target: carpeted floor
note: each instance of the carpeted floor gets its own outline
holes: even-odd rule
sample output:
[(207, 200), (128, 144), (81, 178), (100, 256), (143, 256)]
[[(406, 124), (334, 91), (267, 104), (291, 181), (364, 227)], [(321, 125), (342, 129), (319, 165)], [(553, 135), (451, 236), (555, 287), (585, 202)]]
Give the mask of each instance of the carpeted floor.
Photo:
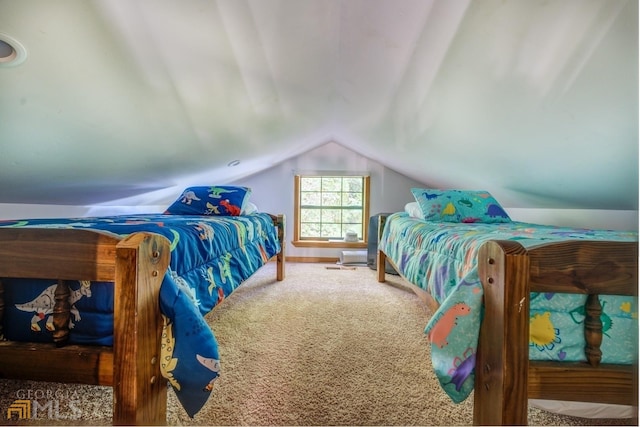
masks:
[[(167, 420), (171, 425), (471, 425), (473, 397), (460, 404), (453, 404), (439, 386), (429, 363), (429, 349), (423, 330), (431, 313), (416, 296), (405, 288), (402, 279), (388, 275), (388, 284), (377, 284), (375, 272), (365, 267), (353, 269), (328, 269), (322, 264), (287, 264), (286, 281), (275, 282), (275, 265), (271, 263), (263, 268), (206, 317), (219, 340), (223, 375), (216, 383), (211, 398), (193, 420), (187, 416), (170, 389)], [(0, 419), (6, 422), (7, 407), (25, 391), (56, 396), (57, 404), (40, 418), (29, 420), (29, 424), (107, 424), (111, 422), (112, 395), (110, 388), (12, 381), (0, 381)], [(532, 408), (529, 412), (529, 424), (537, 425), (638, 425), (635, 420), (587, 419), (556, 415)]]

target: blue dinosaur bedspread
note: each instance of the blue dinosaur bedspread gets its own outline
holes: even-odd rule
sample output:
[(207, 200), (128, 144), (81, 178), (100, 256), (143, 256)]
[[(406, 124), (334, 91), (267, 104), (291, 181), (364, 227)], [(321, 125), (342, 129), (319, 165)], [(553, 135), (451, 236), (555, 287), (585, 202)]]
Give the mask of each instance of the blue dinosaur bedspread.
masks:
[[(466, 399), (473, 389), (475, 360), (482, 309), (483, 290), (477, 272), (477, 251), (484, 242), (491, 240), (516, 240), (525, 247), (561, 240), (604, 240), (637, 241), (639, 233), (567, 228), (516, 222), (494, 224), (429, 222), (414, 218), (403, 212), (388, 216), (379, 247), (398, 267), (401, 273), (412, 283), (429, 292), (441, 306), (433, 315), (425, 329), (431, 343), (432, 364), (441, 385), (455, 403)], [(530, 303), (530, 339), (529, 356), (531, 360), (549, 360), (584, 361), (585, 342), (583, 328), (585, 295), (542, 293), (532, 293)], [(603, 309), (602, 317), (604, 328), (602, 363), (631, 364), (636, 359), (638, 348), (637, 299), (630, 297), (600, 296)]]
[[(218, 345), (215, 337), (203, 317), (281, 249), (277, 231), (268, 213), (256, 213), (242, 216), (181, 216), (165, 214), (134, 215), (91, 218), (44, 219), (0, 221), (0, 227), (71, 228), (101, 230), (124, 236), (141, 230), (165, 236), (171, 243), (170, 265), (160, 288), (160, 306), (164, 320), (161, 362), (162, 373), (172, 385), (182, 405), (190, 416), (194, 416), (208, 399), (220, 367)], [(23, 341), (51, 341), (53, 294), (56, 282), (52, 280), (2, 279), (5, 286), (5, 334), (7, 339)], [(113, 345), (113, 284), (100, 282), (72, 283), (72, 307), (70, 343)]]

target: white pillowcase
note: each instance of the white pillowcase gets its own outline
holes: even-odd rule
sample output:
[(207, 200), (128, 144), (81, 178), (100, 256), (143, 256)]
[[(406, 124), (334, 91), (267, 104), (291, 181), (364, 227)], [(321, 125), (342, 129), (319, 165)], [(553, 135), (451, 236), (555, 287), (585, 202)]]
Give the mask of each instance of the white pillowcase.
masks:
[(241, 212), (241, 215), (249, 215), (253, 213), (258, 212), (258, 209), (256, 205), (249, 201), (246, 201)]
[(405, 205), (405, 212), (409, 214), (411, 217), (424, 220), (424, 215), (420, 206), (415, 200), (414, 202), (410, 202)]

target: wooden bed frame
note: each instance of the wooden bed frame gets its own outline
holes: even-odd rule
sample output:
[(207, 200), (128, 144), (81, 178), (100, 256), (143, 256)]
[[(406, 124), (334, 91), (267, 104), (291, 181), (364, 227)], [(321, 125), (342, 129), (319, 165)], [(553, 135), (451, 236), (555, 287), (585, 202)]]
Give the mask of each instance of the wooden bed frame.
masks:
[[(570, 241), (548, 244), (526, 249), (515, 241), (489, 241), (481, 247), (478, 254), (479, 275), (484, 289), (484, 317), (481, 327), (476, 357), (473, 425), (527, 425), (528, 399), (543, 399), (620, 404), (633, 406), (638, 417), (638, 365), (600, 364), (603, 325), (600, 316), (602, 309), (598, 298), (599, 294), (638, 296), (638, 242)], [(585, 352), (588, 363), (529, 361), (529, 292), (555, 292), (587, 294), (585, 326), (586, 347)], [(388, 258), (383, 251), (378, 250), (377, 261), (378, 282), (385, 282), (385, 263)], [(410, 288), (435, 311), (439, 305), (427, 292), (416, 286)], [(382, 235), (386, 217), (379, 219), (378, 238)]]
[[(135, 233), (123, 238), (106, 233), (79, 229), (0, 228), (0, 277), (58, 279), (53, 316), (55, 325), (54, 344), (48, 344), (0, 341), (0, 378), (4, 378), (113, 386), (113, 423), (120, 425), (166, 425), (167, 384), (160, 372), (159, 354), (163, 324), (159, 307), (159, 288), (169, 263), (170, 251), (169, 241), (160, 235), (144, 232)], [(68, 336), (69, 305), (68, 301), (69, 289), (66, 280), (114, 281), (114, 347), (80, 345), (64, 345)], [(282, 251), (275, 255), (277, 265), (276, 280), (284, 280), (285, 215), (271, 215), (278, 232)], [(3, 334), (2, 321), (4, 306), (2, 284), (0, 280), (0, 338)]]

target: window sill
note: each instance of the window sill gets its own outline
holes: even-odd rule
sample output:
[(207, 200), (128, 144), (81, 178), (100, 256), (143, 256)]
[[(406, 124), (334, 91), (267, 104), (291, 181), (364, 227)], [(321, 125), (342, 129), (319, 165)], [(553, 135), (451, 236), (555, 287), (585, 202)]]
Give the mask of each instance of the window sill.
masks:
[(330, 241), (320, 240), (316, 241), (312, 240), (299, 240), (291, 242), (293, 246), (298, 247), (305, 247), (328, 248), (367, 248), (367, 242), (365, 241), (354, 242), (336, 241)]

